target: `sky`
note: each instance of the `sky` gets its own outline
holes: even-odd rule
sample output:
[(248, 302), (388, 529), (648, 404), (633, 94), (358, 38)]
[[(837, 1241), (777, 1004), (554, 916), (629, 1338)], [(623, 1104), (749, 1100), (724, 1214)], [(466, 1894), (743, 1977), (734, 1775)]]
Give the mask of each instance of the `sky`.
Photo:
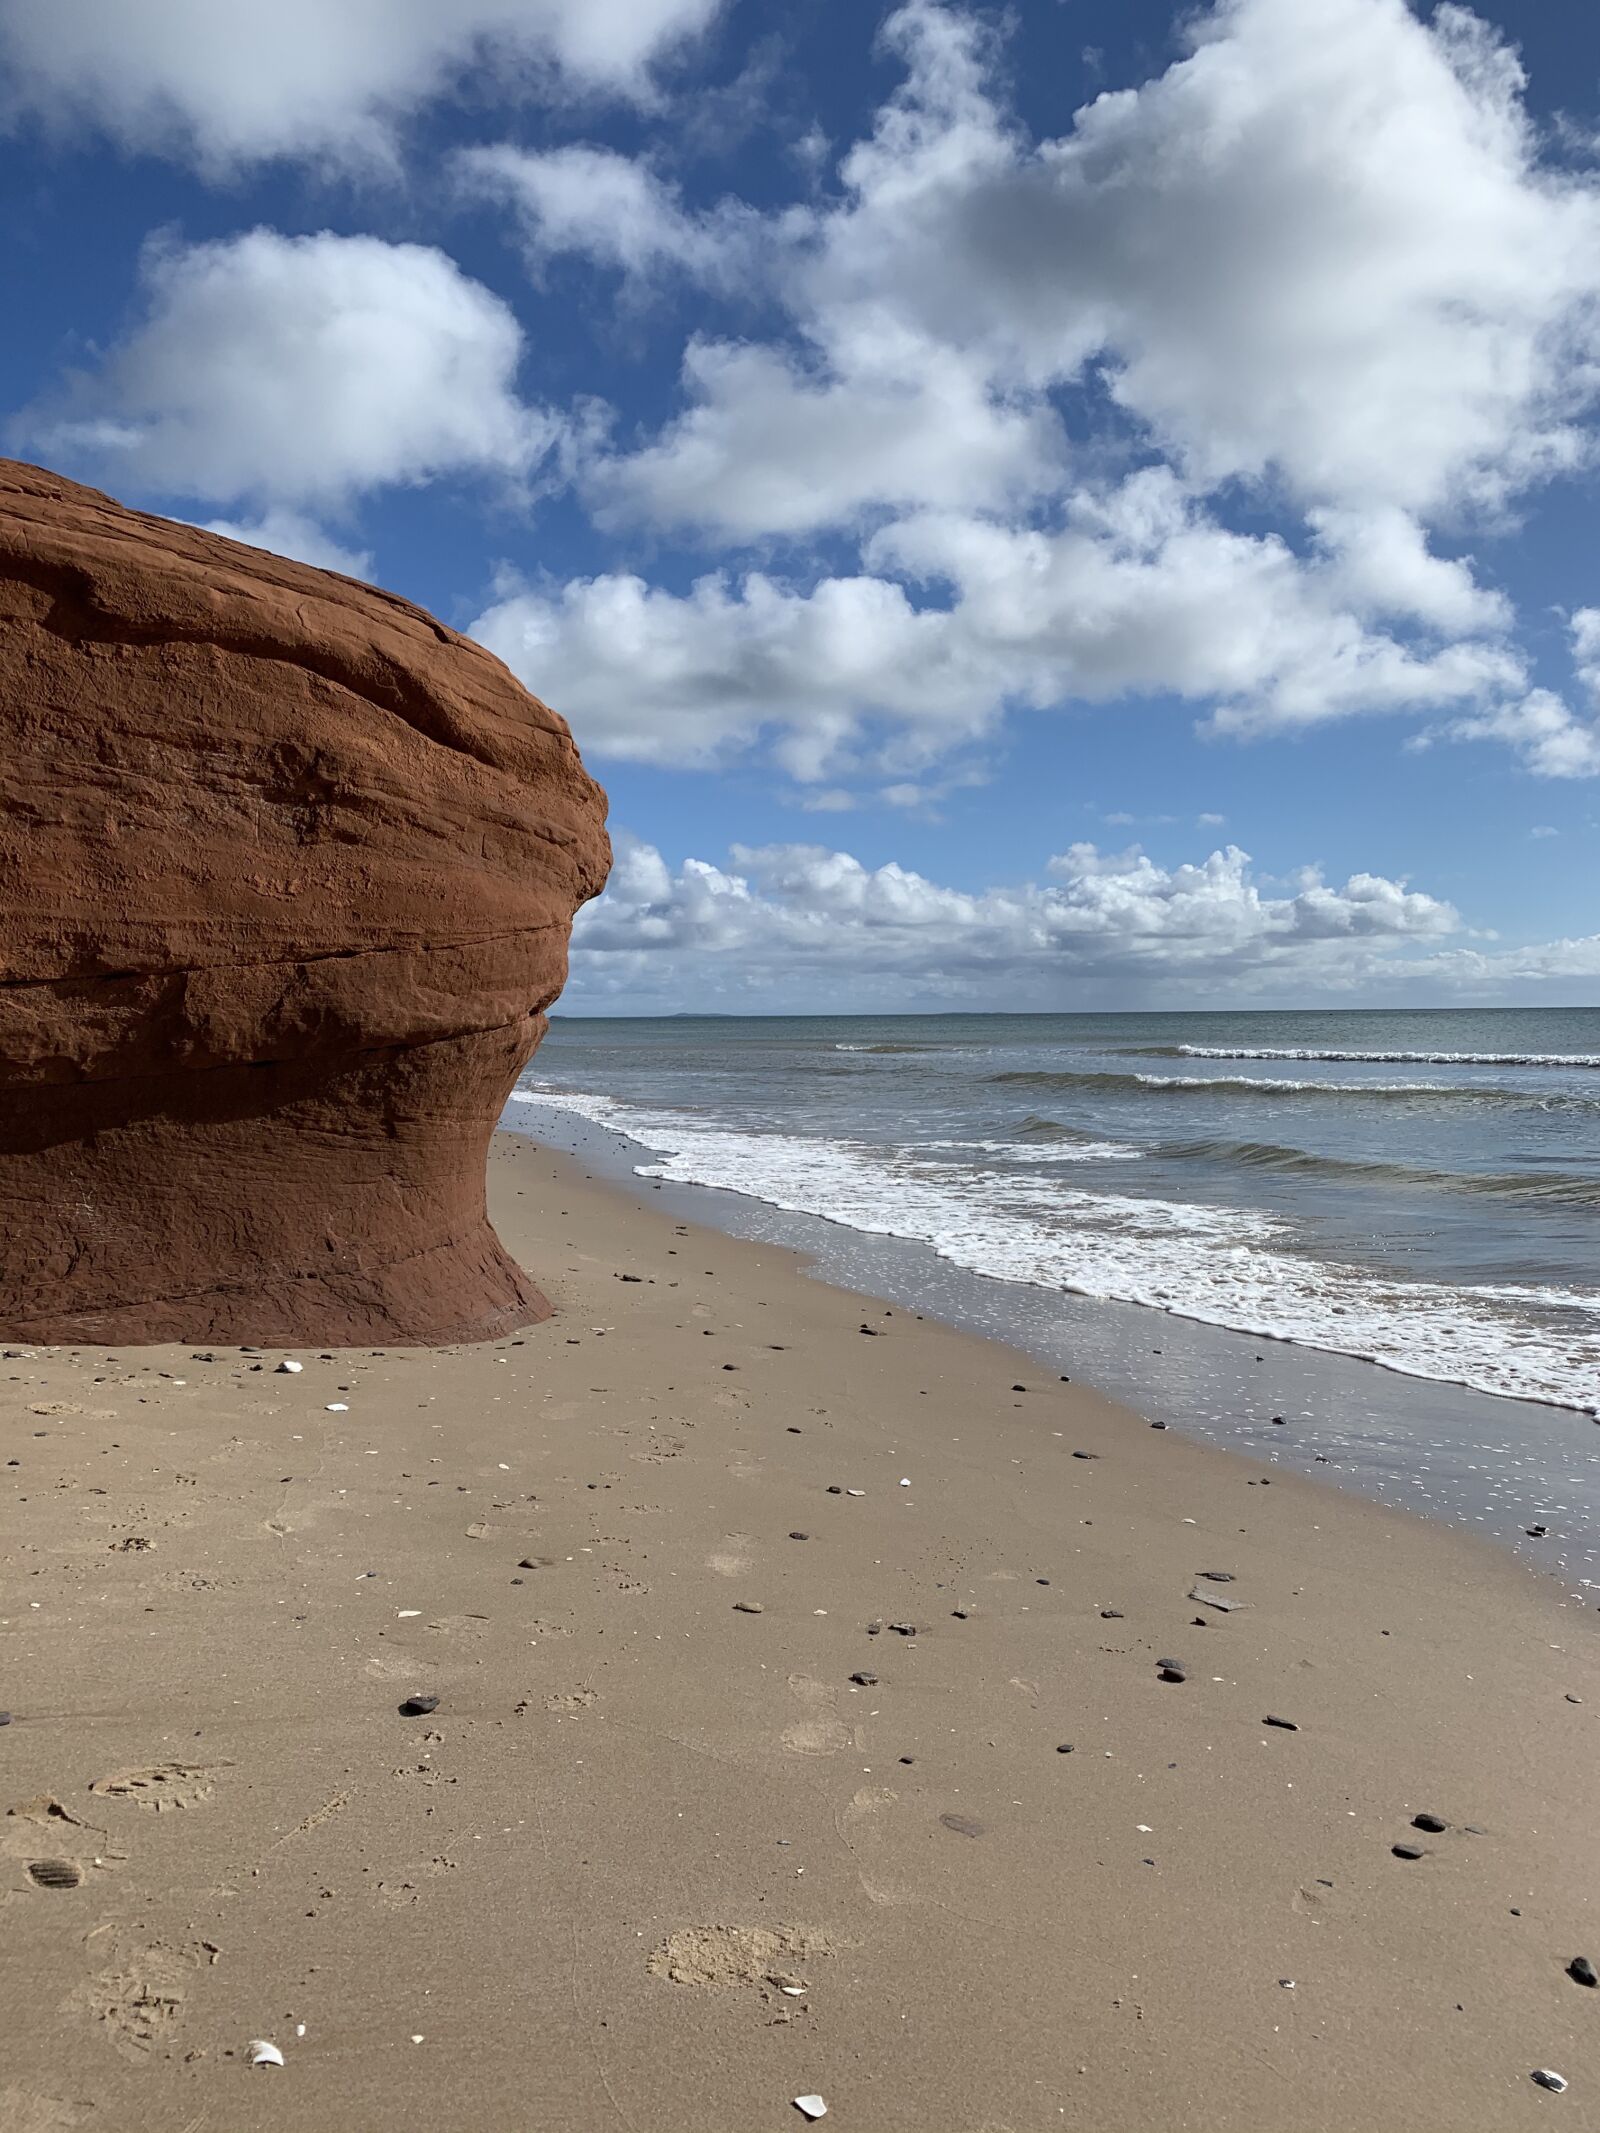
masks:
[(4, 449), (158, 511), (390, 587), (483, 642), (565, 718), (610, 796), (617, 861), (608, 893), (578, 917), (566, 1010), (603, 1013), (1600, 1004), (1600, 12), (1547, 0), (1504, 0), (1495, 14), (1382, 0), (1017, 0), (1007, 9), (904, 0), (139, 0), (0, 0)]

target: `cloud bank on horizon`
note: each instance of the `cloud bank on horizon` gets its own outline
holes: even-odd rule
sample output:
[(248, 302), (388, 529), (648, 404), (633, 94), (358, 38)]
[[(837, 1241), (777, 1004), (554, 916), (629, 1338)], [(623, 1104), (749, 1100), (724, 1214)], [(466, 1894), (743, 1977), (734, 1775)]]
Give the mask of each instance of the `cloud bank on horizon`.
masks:
[[(1531, 112), (1525, 69), (1507, 36), (1465, 6), (1322, 0), (1219, 0), (1180, 21), (1171, 54), (1129, 84), (1025, 116), (1003, 23), (955, 0), (910, 0), (859, 26), (857, 123), (835, 140), (787, 106), (775, 156), (716, 149), (705, 70), (752, 31), (719, 0), (246, 0), (223, 12), (200, 0), (88, 1), (64, 19), (0, 0), (1, 109), (15, 139), (164, 160), (210, 201), (293, 176), (299, 229), (254, 214), (219, 234), (150, 227), (108, 332), (39, 378), (13, 417), (12, 446), (245, 539), (361, 574), (385, 568), (385, 524), (420, 491), (481, 524), (473, 632), (571, 721), (588, 756), (638, 772), (723, 781), (729, 868), (626, 841), (612, 889), (578, 929), (575, 1001), (673, 1000), (675, 984), (769, 1005), (794, 991), (991, 1005), (1154, 995), (1485, 994), (1600, 977), (1597, 939), (1481, 950), (1451, 901), (1359, 869), (1336, 891), (1302, 868), (1263, 886), (1236, 845), (1171, 865), (1070, 840), (1041, 883), (957, 889), (896, 863), (740, 835), (737, 781), (757, 776), (792, 809), (926, 817), (954, 804), (1004, 806), (1007, 750), (1040, 719), (1133, 722), (1166, 703), (1214, 746), (1260, 750), (1342, 728), (1363, 748), (1496, 751), (1502, 777), (1567, 791), (1600, 776), (1600, 590), (1552, 615), (1504, 565), (1530, 514), (1593, 481), (1600, 374), (1600, 180), (1587, 137)], [(715, 108), (734, 147), (752, 136), (774, 67), (756, 51)], [(592, 361), (546, 362), (557, 304), (592, 340)]]

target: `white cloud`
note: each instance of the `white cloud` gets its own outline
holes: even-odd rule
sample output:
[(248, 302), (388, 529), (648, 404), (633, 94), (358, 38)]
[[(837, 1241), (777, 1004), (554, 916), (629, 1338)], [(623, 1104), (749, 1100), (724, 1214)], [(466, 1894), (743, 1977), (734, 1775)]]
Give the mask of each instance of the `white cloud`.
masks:
[[(683, 360), (684, 407), (652, 441), (587, 459), (584, 491), (603, 525), (694, 526), (725, 547), (841, 533), (858, 541), (859, 567), (712, 575), (680, 597), (623, 574), (500, 600), (483, 629), (522, 670), (615, 753), (714, 760), (778, 734), (786, 764), (819, 779), (877, 767), (883, 745), (908, 766), (992, 732), (1007, 708), (1169, 693), (1197, 704), (1213, 731), (1250, 737), (1378, 712), (1430, 719), (1444, 736), (1500, 739), (1538, 776), (1585, 776), (1600, 765), (1589, 728), (1532, 685), (1510, 604), (1463, 554), (1439, 551), (1474, 514), (1491, 534), (1508, 499), (1591, 453), (1587, 421), (1600, 374), (1600, 185), (1541, 160), (1515, 55), (1460, 6), (1420, 19), (1400, 0), (1326, 0), (1308, 37), (1302, 0), (1223, 0), (1189, 20), (1187, 54), (1143, 86), (1096, 97), (1057, 138), (1030, 140), (997, 90), (993, 31), (956, 6), (908, 0), (883, 31), (906, 76), (841, 164), (835, 198), (766, 215), (695, 211), (650, 171), (584, 150), (534, 158), (491, 150), (544, 249), (574, 249), (632, 277), (677, 270), (726, 287), (731, 264), (786, 320), (770, 340), (691, 339)], [(627, 678), (604, 637), (614, 619), (637, 658)], [(1248, 488), (1249, 531), (1228, 523)]]
[(1141, 996), (1147, 986), (1168, 998), (1360, 987), (1462, 926), (1451, 905), (1385, 878), (1360, 872), (1336, 889), (1310, 871), (1294, 895), (1266, 896), (1252, 877), (1248, 856), (1232, 845), (1193, 865), (1162, 869), (1136, 848), (1117, 855), (1079, 844), (1048, 862), (1048, 881), (971, 892), (942, 886), (894, 863), (870, 869), (848, 854), (809, 844), (733, 849), (729, 868), (692, 858), (671, 870), (656, 849), (623, 834), (608, 890), (575, 923), (569, 1006), (602, 1004), (612, 994), (685, 1006), (707, 1001), (826, 1000), (842, 1005), (1048, 1003)]
[(337, 505), (357, 491), (462, 471), (526, 477), (561, 439), (555, 419), (520, 402), (515, 386), (523, 335), (509, 307), (433, 248), (330, 234), (290, 237), (262, 227), (225, 241), (148, 248), (142, 269), (143, 317), (91, 374), (76, 378), (57, 406), (32, 410), (17, 427), (36, 448), (89, 466), (112, 485), (225, 502), (246, 498), (278, 506)]
[(1596, 707), (1600, 709), (1600, 608), (1581, 608), (1572, 614), (1569, 625), (1574, 671), (1579, 683)]
[(347, 163), (391, 161), (396, 122), (479, 68), (489, 79), (548, 94), (598, 90), (648, 100), (650, 66), (711, 23), (721, 0), (135, 0), (78, 0), (52, 9), (32, 0), (0, 0), (0, 69), (6, 80), (2, 106), (64, 128), (88, 122), (128, 146), (189, 154), (215, 169), (265, 156), (309, 156)]
[[(992, 520), (927, 514), (886, 527), (867, 545), (868, 572), (799, 588), (768, 573), (705, 577), (681, 597), (618, 574), (549, 589), (507, 590), (472, 630), (536, 691), (563, 711), (595, 753), (649, 761), (714, 763), (775, 737), (780, 761), (795, 777), (832, 781), (855, 768), (914, 768), (992, 732), (1004, 708), (1171, 693), (1209, 706), (1217, 731), (1253, 734), (1365, 712), (1464, 706), (1523, 687), (1521, 663), (1498, 642), (1469, 640), (1415, 648), (1342, 602), (1347, 586), (1338, 568), (1299, 561), (1280, 537), (1230, 534), (1192, 505), (1171, 473), (1152, 468), (1104, 494), (1075, 496), (1060, 532), (1008, 528)], [(915, 604), (903, 580), (937, 581), (950, 589), (950, 605)]]
[(373, 578), (373, 557), (369, 550), (349, 550), (315, 522), (295, 512), (275, 507), (253, 522), (214, 520), (203, 523), (207, 530), (287, 558), (363, 580)]
[(579, 143), (537, 153), (504, 144), (463, 150), (453, 163), (464, 190), (509, 205), (517, 214), (529, 254), (536, 267), (549, 257), (576, 252), (641, 279), (670, 266), (710, 283), (726, 285), (755, 264), (762, 232), (758, 212), (733, 201), (709, 216), (686, 213), (676, 190), (645, 163), (606, 149)]
[(1534, 775), (1554, 779), (1574, 779), (1600, 776), (1600, 724), (1579, 718), (1559, 695), (1542, 688), (1450, 724), (1445, 730), (1450, 738), (1499, 740), (1511, 746)]

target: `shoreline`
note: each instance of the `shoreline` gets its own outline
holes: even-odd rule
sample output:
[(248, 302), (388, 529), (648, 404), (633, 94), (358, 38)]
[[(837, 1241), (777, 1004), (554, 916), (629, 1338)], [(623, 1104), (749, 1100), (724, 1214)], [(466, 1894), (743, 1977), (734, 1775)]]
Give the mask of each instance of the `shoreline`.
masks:
[(1531, 1566), (1575, 1586), (1600, 1585), (1600, 1433), (1585, 1410), (1505, 1397), (1304, 1343), (1242, 1331), (1143, 1304), (1117, 1302), (969, 1271), (925, 1245), (714, 1186), (641, 1174), (639, 1162), (656, 1160), (651, 1145), (575, 1109), (540, 1102), (530, 1093), (509, 1112), (501, 1130), (563, 1150), (634, 1199), (664, 1205), (736, 1239), (784, 1244), (825, 1280), (1017, 1348), (1033, 1360), (1196, 1439), (1257, 1456), (1336, 1488), (1493, 1540)]
[[(1165, 1429), (995, 1343), (814, 1279), (787, 1249), (696, 1226), (520, 1136), (501, 1135), (489, 1165), (500, 1235), (556, 1306), (551, 1321), (482, 1348), (275, 1357), (174, 1350), (11, 1353), (0, 1388), (12, 1501), (7, 1522), (0, 1978), (22, 2021), (0, 2077), (0, 2129), (194, 2121), (263, 2130), (742, 2129), (800, 2123), (790, 2098), (819, 2091), (841, 2129), (1031, 2127), (1504, 2128), (1552, 2107), (1529, 2072), (1560, 2069), (1582, 2116), (1596, 2002), (1563, 1967), (1600, 1949), (1600, 1880), (1589, 1796), (1600, 1683), (1593, 1614), (1494, 1546)], [(27, 1868), (54, 1857), (78, 1872), (77, 1886), (41, 1886)], [(251, 2037), (279, 2045), (282, 2071), (245, 2065)]]

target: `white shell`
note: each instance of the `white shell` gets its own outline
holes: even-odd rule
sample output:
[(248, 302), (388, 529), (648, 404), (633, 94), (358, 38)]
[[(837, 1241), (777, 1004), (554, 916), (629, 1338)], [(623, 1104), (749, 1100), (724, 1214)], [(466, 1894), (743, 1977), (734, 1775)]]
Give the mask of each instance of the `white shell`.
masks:
[(349, 1412), (348, 1403), (344, 1402), (335, 1402), (326, 1404), (325, 1411), (332, 1413)]
[(816, 2120), (826, 2115), (827, 2107), (822, 2097), (818, 2094), (808, 2094), (794, 2097), (793, 2104), (809, 2120)]
[(253, 2067), (266, 2066), (284, 2067), (285, 2063), (282, 2053), (271, 2041), (263, 2039), (252, 2039), (248, 2047), (250, 2063)]
[(278, 1374), (298, 1374), (302, 1372), (304, 1366), (301, 1362), (291, 1359), (285, 1359), (278, 1364), (277, 1369)]

